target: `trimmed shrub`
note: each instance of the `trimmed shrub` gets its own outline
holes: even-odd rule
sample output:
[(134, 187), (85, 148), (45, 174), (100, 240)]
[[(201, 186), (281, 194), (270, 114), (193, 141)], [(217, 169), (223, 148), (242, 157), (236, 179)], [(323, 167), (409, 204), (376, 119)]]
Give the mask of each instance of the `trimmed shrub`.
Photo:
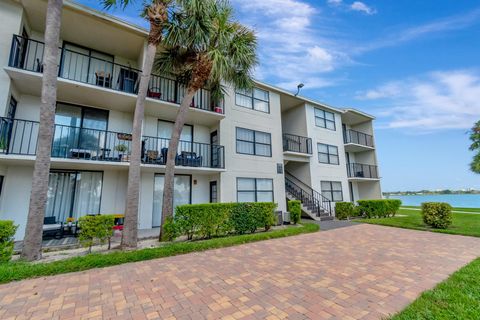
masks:
[(14, 222), (10, 220), (0, 220), (0, 263), (4, 263), (10, 261), (11, 257), (13, 253), (14, 245), (14, 236), (19, 225), (14, 225)]
[(277, 205), (274, 203), (210, 203), (206, 204), (182, 205), (176, 207), (175, 216), (173, 220), (174, 227), (169, 225), (168, 228), (175, 228), (178, 232), (175, 236), (186, 235), (189, 240), (195, 237), (203, 239), (222, 236), (232, 233), (241, 234), (256, 232), (257, 228), (263, 228), (268, 231), (275, 222), (275, 218), (274, 211)]
[(358, 200), (358, 209), (359, 214), (364, 216), (367, 218), (382, 218), (391, 216), (395, 216), (399, 209), (401, 204), (401, 201), (397, 199), (382, 199), (380, 200)]
[(354, 216), (355, 211), (355, 207), (353, 203), (349, 202), (337, 202), (335, 205), (335, 217), (340, 220), (345, 220), (349, 218), (350, 217)]
[(79, 237), (80, 242), (84, 247), (88, 247), (88, 251), (90, 254), (91, 249), (94, 244), (99, 243), (103, 244), (108, 241), (109, 244), (108, 249), (110, 249), (110, 240), (113, 234), (114, 221), (115, 219), (114, 215), (89, 215), (78, 218), (80, 230)]
[(292, 201), (288, 201), (288, 210), (290, 214), (291, 223), (296, 224), (300, 221), (301, 217), (301, 201), (297, 200), (290, 200)]
[(452, 207), (448, 203), (430, 202), (422, 203), (422, 211), (423, 221), (428, 225), (434, 228), (443, 229), (447, 229), (451, 225), (452, 221)]
[(165, 241), (172, 241), (176, 239), (174, 238), (177, 238), (179, 234), (179, 229), (178, 224), (175, 224), (174, 219), (171, 217), (167, 217), (165, 223), (163, 227), (163, 232), (162, 236), (163, 236), (162, 240)]

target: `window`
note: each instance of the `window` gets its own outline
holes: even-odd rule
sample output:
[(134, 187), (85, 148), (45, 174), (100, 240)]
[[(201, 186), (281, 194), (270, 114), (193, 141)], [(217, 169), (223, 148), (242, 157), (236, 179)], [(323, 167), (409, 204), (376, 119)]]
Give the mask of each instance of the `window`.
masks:
[[(172, 133), (174, 122), (169, 121), (159, 120), (157, 130), (157, 137), (161, 139), (157, 139), (157, 148), (160, 153), (163, 148), (168, 148)], [(185, 124), (180, 135), (180, 140), (178, 146), (178, 152), (181, 153), (182, 151), (191, 152), (193, 151), (193, 126)], [(151, 141), (147, 148), (154, 148), (154, 146), (150, 144), (154, 141)]]
[(241, 178), (237, 178), (237, 202), (274, 202), (273, 193), (273, 179)]
[(246, 90), (236, 89), (236, 105), (238, 106), (247, 108), (267, 113), (269, 113), (269, 92), (258, 88), (254, 88), (253, 90)]
[(319, 162), (322, 163), (330, 164), (334, 164), (339, 165), (338, 147), (330, 145), (324, 144), (320, 144), (320, 142), (317, 146), (318, 150), (318, 154)]
[(77, 171), (52, 171), (49, 176), (47, 200), (45, 216), (48, 217), (54, 216), (58, 222), (65, 222), (68, 217), (78, 218), (89, 214), (98, 214), (100, 211), (100, 204), (102, 189), (103, 172)]
[(321, 187), (322, 195), (331, 201), (338, 202), (339, 202), (343, 201), (343, 197), (342, 188), (341, 182), (331, 181), (321, 181)]
[(315, 117), (315, 122), (316, 126), (324, 128), (331, 130), (336, 130), (335, 121), (335, 114), (321, 109), (316, 108), (314, 109)]
[[(174, 186), (173, 203), (174, 209), (180, 205), (191, 204), (191, 176), (187, 175), (174, 175)], [(153, 228), (161, 226), (162, 212), (163, 203), (164, 179), (164, 174), (155, 174), (154, 181), (153, 207), (152, 214), (152, 226)]]
[(236, 149), (237, 153), (261, 156), (271, 157), (272, 153), (271, 148), (271, 134), (263, 132), (246, 129), (236, 127)]

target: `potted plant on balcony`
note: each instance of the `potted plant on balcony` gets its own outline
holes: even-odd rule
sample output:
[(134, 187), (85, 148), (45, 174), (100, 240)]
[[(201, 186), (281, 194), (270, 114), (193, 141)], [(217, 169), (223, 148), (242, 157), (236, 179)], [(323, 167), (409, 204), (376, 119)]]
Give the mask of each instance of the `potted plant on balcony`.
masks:
[(124, 144), (120, 144), (116, 146), (115, 145), (115, 150), (119, 152), (119, 160), (122, 161), (128, 161), (128, 156), (125, 156), (125, 152), (129, 151), (128, 150), (128, 147)]
[(7, 151), (7, 144), (4, 138), (2, 138), (4, 137), (0, 138), (0, 153), (6, 153)]

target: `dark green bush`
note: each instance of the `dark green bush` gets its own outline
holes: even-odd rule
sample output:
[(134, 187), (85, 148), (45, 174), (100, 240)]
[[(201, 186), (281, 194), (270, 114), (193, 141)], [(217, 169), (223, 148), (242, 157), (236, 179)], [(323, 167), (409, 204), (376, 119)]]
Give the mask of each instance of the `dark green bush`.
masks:
[(422, 211), (423, 221), (428, 225), (434, 228), (443, 229), (447, 229), (451, 225), (452, 221), (452, 207), (447, 203), (431, 202), (426, 203), (422, 203)]
[(163, 236), (162, 240), (165, 241), (173, 241), (179, 234), (179, 228), (178, 224), (175, 224), (174, 219), (171, 217), (167, 217), (163, 227), (163, 232), (162, 236)]
[(291, 223), (296, 224), (300, 221), (301, 217), (301, 201), (297, 200), (290, 200), (292, 201), (288, 201), (288, 210), (290, 214)]
[(205, 239), (213, 237), (223, 236), (232, 233), (241, 234), (254, 232), (259, 228), (263, 228), (268, 231), (275, 222), (275, 218), (274, 211), (276, 207), (276, 203), (211, 203), (205, 204), (184, 205), (176, 207), (175, 217), (173, 221), (178, 231), (178, 235), (186, 235), (189, 240), (195, 237)]
[(78, 218), (80, 230), (79, 237), (80, 242), (84, 247), (88, 247), (88, 252), (91, 252), (91, 248), (94, 244), (99, 243), (103, 244), (108, 241), (110, 250), (110, 240), (113, 234), (113, 230), (115, 217), (114, 215), (89, 215)]
[(382, 218), (391, 216), (395, 216), (399, 209), (401, 204), (401, 201), (397, 199), (382, 199), (380, 200), (358, 200), (358, 213), (368, 218)]
[(0, 220), (0, 263), (9, 262), (13, 253), (14, 245), (14, 236), (18, 226), (13, 224), (15, 223), (10, 220)]
[(335, 205), (335, 217), (340, 220), (345, 220), (349, 218), (350, 217), (354, 216), (355, 207), (353, 203), (349, 202), (337, 202)]

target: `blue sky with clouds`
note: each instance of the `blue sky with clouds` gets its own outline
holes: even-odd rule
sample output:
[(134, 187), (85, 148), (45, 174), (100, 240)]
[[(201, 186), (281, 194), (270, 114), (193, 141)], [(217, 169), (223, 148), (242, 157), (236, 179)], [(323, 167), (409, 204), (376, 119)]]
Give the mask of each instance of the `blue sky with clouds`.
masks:
[[(448, 188), (480, 188), (480, 176), (469, 172), (468, 167), (472, 154), (468, 149), (468, 129), (480, 117), (480, 2), (464, 0), (448, 1), (426, 0), (378, 1), (326, 0), (231, 0), (236, 10), (237, 19), (257, 30), (260, 44), (259, 55), (261, 62), (256, 71), (256, 78), (293, 91), (300, 81), (306, 84), (301, 94), (338, 107), (356, 107), (376, 116), (377, 149), (383, 180), (383, 191)], [(124, 11), (112, 12), (117, 16), (139, 24), (145, 24), (138, 16), (138, 8), (132, 7)], [(98, 0), (80, 0), (84, 4), (98, 8)]]

